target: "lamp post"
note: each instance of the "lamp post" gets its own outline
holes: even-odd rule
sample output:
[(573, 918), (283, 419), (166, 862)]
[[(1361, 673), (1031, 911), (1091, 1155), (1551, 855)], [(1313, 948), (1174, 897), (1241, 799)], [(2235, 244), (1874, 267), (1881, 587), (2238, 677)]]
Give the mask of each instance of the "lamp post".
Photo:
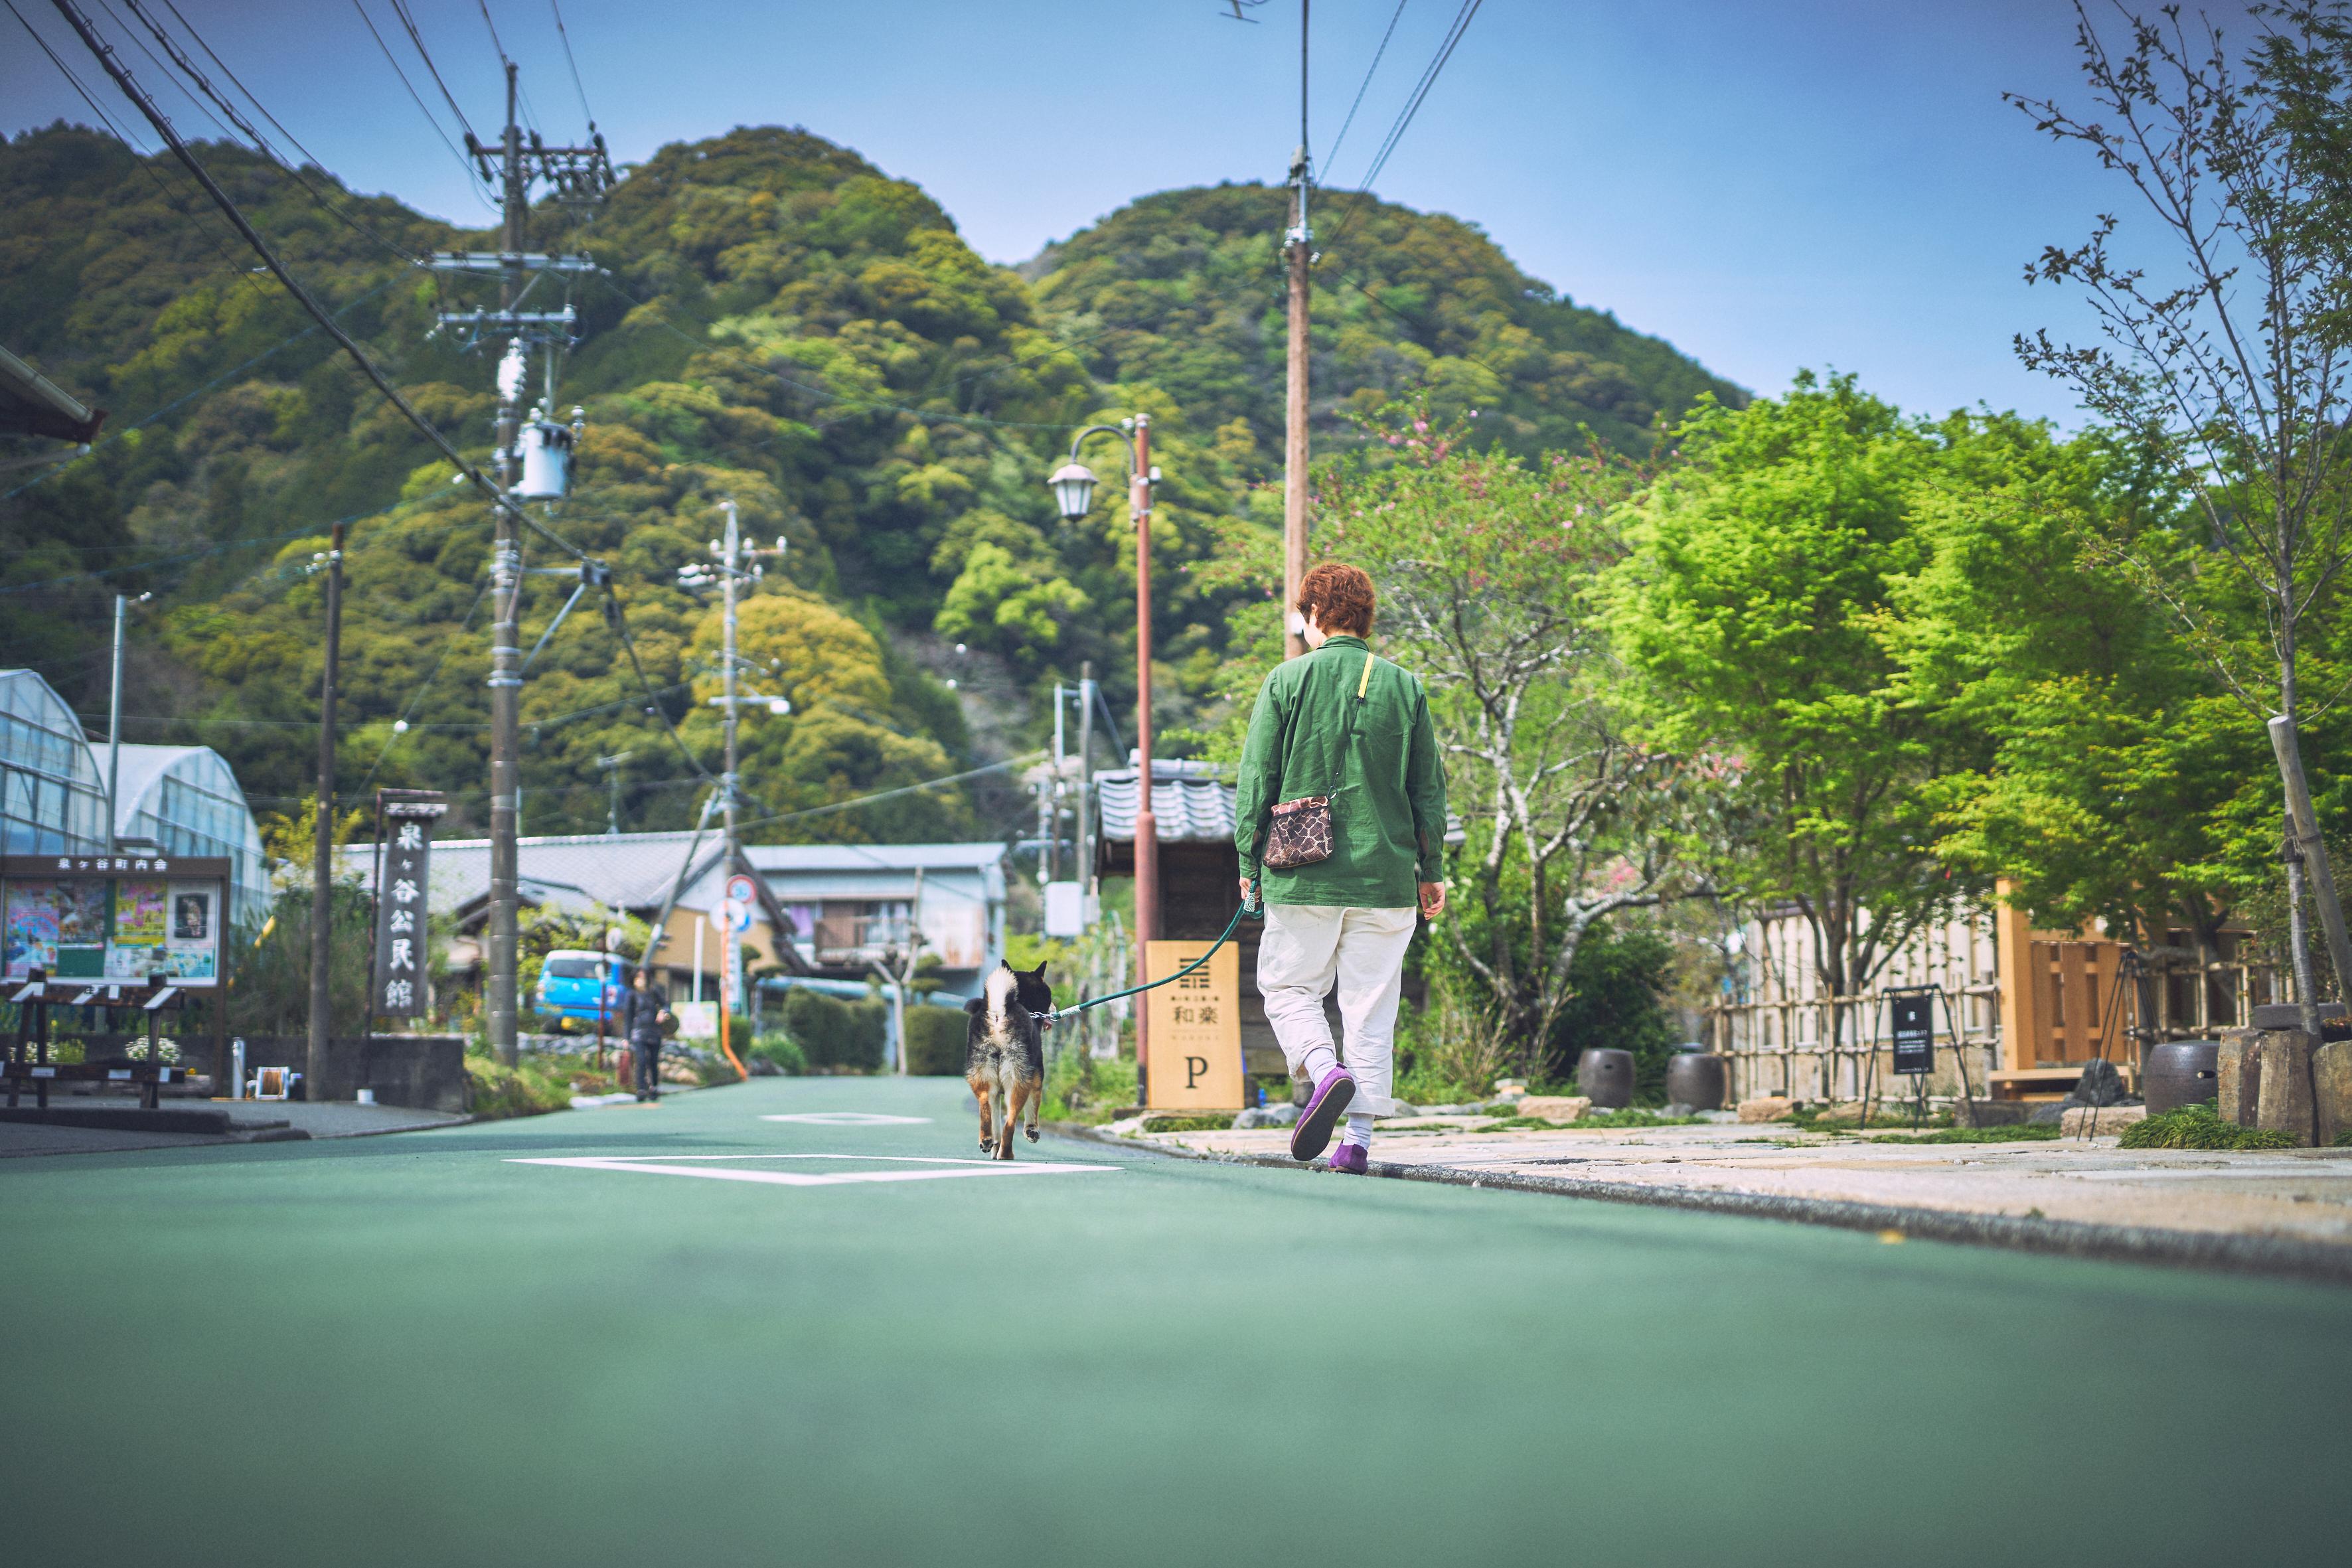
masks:
[[(1090, 511), (1096, 477), (1077, 460), (1084, 441), (1099, 433), (1116, 436), (1128, 445), (1129, 456), (1129, 501), (1136, 539), (1138, 811), (1134, 844), (1136, 890), (1135, 947), (1138, 981), (1148, 979), (1148, 945), (1156, 933), (1158, 886), (1156, 816), (1153, 809), (1150, 661), (1152, 648), (1150, 573), (1151, 487), (1160, 475), (1150, 463), (1149, 415), (1139, 413), (1116, 426), (1097, 425), (1083, 428), (1073, 437), (1068, 462), (1048, 478), (1061, 518), (1074, 523)], [(1148, 1009), (1139, 1007), (1136, 1014), (1139, 1099), (1148, 1104), (1149, 1041)]]

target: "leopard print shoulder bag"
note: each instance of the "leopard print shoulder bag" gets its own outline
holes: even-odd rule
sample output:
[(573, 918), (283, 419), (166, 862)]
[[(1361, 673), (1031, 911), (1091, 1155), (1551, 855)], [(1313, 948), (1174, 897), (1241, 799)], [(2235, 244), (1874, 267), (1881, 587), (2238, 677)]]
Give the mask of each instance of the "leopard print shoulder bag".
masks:
[[(1298, 797), (1275, 805), (1262, 863), (1267, 869), (1294, 870), (1328, 858), (1335, 851), (1335, 830), (1329, 794)], [(1368, 652), (1360, 678), (1349, 727), (1349, 742), (1353, 740), (1356, 715), (1365, 700), (1373, 657)]]

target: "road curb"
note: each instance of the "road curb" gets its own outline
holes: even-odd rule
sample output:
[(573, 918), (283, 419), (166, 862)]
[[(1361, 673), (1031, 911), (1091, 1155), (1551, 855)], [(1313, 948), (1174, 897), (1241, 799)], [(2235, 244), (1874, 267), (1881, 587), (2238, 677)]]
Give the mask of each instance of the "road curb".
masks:
[[(1466, 1187), (1500, 1189), (1871, 1231), (1896, 1231), (1912, 1237), (2080, 1258), (2251, 1273), (2337, 1284), (2352, 1283), (2352, 1247), (2271, 1237), (2170, 1230), (1820, 1199), (1509, 1173), (1470, 1172), (1451, 1167), (1374, 1161), (1369, 1175)], [(1213, 1152), (1111, 1135), (1083, 1124), (1051, 1122), (1044, 1130), (1063, 1137), (1118, 1148), (1142, 1150), (1172, 1158), (1328, 1174), (1324, 1167), (1274, 1156)]]

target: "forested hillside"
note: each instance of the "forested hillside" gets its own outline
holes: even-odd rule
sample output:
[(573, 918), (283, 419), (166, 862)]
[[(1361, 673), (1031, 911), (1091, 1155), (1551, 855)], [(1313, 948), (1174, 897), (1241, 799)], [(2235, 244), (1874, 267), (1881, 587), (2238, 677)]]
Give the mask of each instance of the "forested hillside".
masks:
[[(1627, 329), (1608, 313), (1578, 305), (1518, 269), (1475, 225), (1342, 193), (1327, 198), (1317, 215), (1309, 382), (1317, 442), (1345, 441), (1355, 433), (1344, 416), (1410, 391), (1425, 391), (1442, 419), (1476, 412), (1485, 430), (1519, 452), (1581, 447), (1587, 429), (1626, 451), (1646, 447), (1659, 415), (1679, 415), (1704, 391), (1736, 407), (1747, 397), (1662, 341)], [(1100, 380), (1148, 380), (1171, 395), (1200, 422), (1244, 419), (1269, 461), (1280, 463), (1285, 383), (1286, 190), (1253, 183), (1148, 195), (1026, 264), (1045, 317)]]
[[(534, 664), (524, 693), (526, 831), (593, 830), (606, 812), (597, 757), (625, 752), (624, 825), (669, 826), (692, 818), (691, 774), (645, 710), (658, 701), (705, 758), (715, 757), (716, 609), (676, 585), (734, 500), (752, 537), (791, 543), (744, 616), (744, 648), (795, 711), (746, 721), (746, 771), (757, 815), (783, 814), (947, 773), (1034, 742), (1036, 689), (1093, 659), (1118, 702), (1132, 685), (1130, 535), (1116, 483), (1081, 526), (1058, 523), (1042, 484), (1076, 424), (1149, 408), (1165, 479), (1154, 535), (1162, 725), (1182, 741), (1239, 631), (1263, 623), (1280, 435), (1279, 192), (1238, 185), (1149, 197), (1016, 272), (979, 258), (925, 193), (808, 132), (765, 127), (661, 150), (583, 222), (550, 203), (534, 215), (533, 247), (586, 252), (606, 270), (569, 285), (582, 324), (553, 402), (588, 411), (578, 482), (550, 526), (614, 565), (644, 681), (603, 616), (575, 616)], [(141, 161), (107, 137), (59, 126), (0, 146), (0, 340), (113, 416), (94, 455), (58, 471), (0, 474), (0, 663), (39, 668), (86, 716), (103, 712), (109, 595), (153, 592), (134, 616), (128, 739), (213, 744), (266, 808), (306, 793), (319, 664), (320, 585), (309, 568), (330, 521), (352, 519), (345, 637), (345, 788), (403, 784), (451, 790), (463, 829), (478, 826), (484, 776), (486, 510), (274, 286), (175, 165)], [(1739, 396), (1663, 344), (1550, 296), (1466, 224), (1367, 203), (1360, 225), (1335, 210), (1316, 310), (1318, 441), (1345, 438), (1338, 409), (1421, 388), (1517, 447), (1576, 443), (1580, 425), (1629, 447), (1703, 390)], [(488, 455), (494, 355), (433, 332), (436, 310), (489, 303), (489, 284), (427, 273), (405, 259), (429, 247), (488, 243), (309, 172), (311, 190), (233, 147), (202, 153), (248, 214), (409, 394), (471, 456)], [(887, 838), (1004, 830), (1016, 803), (984, 794), (932, 793), (766, 829), (774, 836)], [(572, 584), (553, 574), (531, 578), (524, 633), (535, 640)], [(1108, 479), (1118, 467), (1108, 443), (1090, 454)], [(552, 309), (562, 285), (550, 276), (533, 303)]]

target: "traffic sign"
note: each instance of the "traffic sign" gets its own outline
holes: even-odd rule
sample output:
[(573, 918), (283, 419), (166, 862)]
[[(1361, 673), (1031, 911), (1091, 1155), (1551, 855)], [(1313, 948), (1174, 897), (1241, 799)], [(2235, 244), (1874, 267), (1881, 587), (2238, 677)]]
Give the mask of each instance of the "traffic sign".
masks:
[(750, 907), (757, 899), (757, 890), (751, 878), (741, 873), (730, 877), (726, 886), (726, 897), (729, 901)]
[(748, 931), (752, 922), (752, 913), (750, 906), (730, 897), (721, 903), (719, 920), (722, 929), (730, 929), (739, 934)]

